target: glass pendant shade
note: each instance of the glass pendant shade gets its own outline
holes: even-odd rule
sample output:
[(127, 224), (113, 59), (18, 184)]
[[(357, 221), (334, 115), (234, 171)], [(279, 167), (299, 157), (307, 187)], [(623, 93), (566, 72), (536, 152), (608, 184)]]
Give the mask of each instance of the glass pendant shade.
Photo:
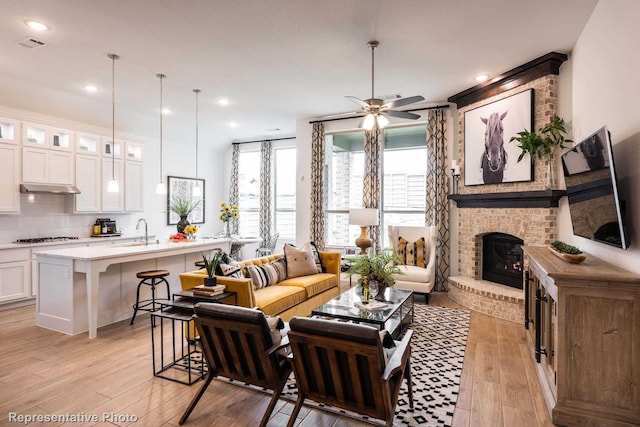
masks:
[(382, 129), (388, 125), (389, 124), (389, 120), (385, 117), (381, 115), (379, 115), (378, 117), (377, 115), (377, 120), (379, 128)]
[(157, 184), (156, 190), (156, 194), (166, 194), (166, 186), (164, 185), (165, 184), (161, 182)]
[(375, 116), (372, 114), (368, 114), (364, 119), (362, 127), (367, 130), (371, 130), (373, 128), (375, 120)]
[(119, 185), (117, 181), (118, 180), (112, 179), (108, 181), (107, 190), (107, 192), (112, 193), (118, 193), (119, 191)]

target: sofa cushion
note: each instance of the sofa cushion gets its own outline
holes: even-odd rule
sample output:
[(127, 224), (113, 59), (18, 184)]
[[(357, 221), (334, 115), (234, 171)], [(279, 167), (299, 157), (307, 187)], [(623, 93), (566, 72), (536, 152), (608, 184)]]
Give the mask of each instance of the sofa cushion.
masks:
[(245, 267), (245, 269), (248, 275), (252, 280), (255, 291), (256, 290), (275, 284), (286, 278), (286, 268), (283, 258), (265, 264), (259, 265), (249, 265)]
[(266, 314), (275, 315), (273, 314), (278, 314), (306, 300), (306, 291), (302, 288), (291, 286), (281, 286), (280, 284), (263, 288), (255, 292), (256, 306)]
[(403, 264), (426, 268), (426, 243), (424, 238), (420, 238), (414, 242), (410, 242), (402, 237), (398, 237), (398, 248), (397, 253)]
[(430, 281), (428, 270), (425, 268), (415, 266), (405, 265), (400, 265), (399, 268), (404, 274), (393, 275), (393, 278), (396, 280), (425, 283)]
[(311, 252), (314, 259), (314, 262), (317, 268), (317, 273), (322, 273), (326, 272), (323, 265), (322, 260), (320, 256), (319, 251), (315, 243), (316, 242), (307, 242), (302, 245), (301, 250)]
[(287, 274), (287, 278), (293, 278), (308, 275), (315, 274), (318, 272), (313, 255), (310, 250), (305, 251), (301, 249), (298, 249), (291, 245), (285, 243), (284, 248), (284, 255), (286, 262)]
[(338, 279), (336, 275), (325, 273), (320, 273), (318, 274), (309, 275), (283, 280), (285, 281), (280, 282), (278, 286), (294, 286), (304, 289), (308, 298), (321, 293), (331, 288), (336, 286)]

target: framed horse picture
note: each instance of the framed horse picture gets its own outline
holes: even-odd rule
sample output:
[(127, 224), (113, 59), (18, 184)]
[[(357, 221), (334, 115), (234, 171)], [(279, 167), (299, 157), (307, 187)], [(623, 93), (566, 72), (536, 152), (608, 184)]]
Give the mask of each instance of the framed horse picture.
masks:
[(509, 142), (512, 136), (525, 129), (532, 130), (534, 125), (533, 114), (534, 93), (533, 88), (465, 112), (464, 117), (464, 184), (467, 186), (513, 182), (533, 181), (532, 160), (528, 153), (520, 162), (516, 161), (521, 152), (516, 143)]

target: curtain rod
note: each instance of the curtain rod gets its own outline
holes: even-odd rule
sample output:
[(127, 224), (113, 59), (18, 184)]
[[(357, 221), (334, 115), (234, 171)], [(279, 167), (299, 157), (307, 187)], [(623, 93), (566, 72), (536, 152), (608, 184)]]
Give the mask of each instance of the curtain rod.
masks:
[[(321, 123), (326, 122), (343, 120), (363, 117), (367, 114), (359, 114), (357, 115), (343, 117), (333, 118), (321, 120), (321, 119), (314, 120), (309, 122), (309, 124)], [(403, 110), (401, 111), (408, 112), (413, 112), (418, 111), (438, 109), (449, 108), (449, 104), (445, 105), (435, 106), (429, 107), (419, 108), (413, 109)]]
[(272, 141), (276, 141), (287, 140), (296, 139), (296, 137), (284, 137), (282, 138), (274, 138), (258, 140), (244, 141), (236, 141), (232, 142), (232, 145), (237, 145), (249, 143), (268, 142)]

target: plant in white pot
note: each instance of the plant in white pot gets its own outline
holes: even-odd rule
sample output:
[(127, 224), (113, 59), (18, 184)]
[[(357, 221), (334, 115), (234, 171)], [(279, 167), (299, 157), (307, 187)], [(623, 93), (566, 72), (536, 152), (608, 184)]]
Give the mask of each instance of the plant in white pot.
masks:
[(554, 167), (552, 163), (556, 150), (566, 148), (565, 143), (574, 142), (564, 136), (568, 133), (566, 129), (564, 120), (555, 114), (549, 124), (540, 129), (540, 133), (531, 132), (526, 129), (518, 133), (518, 136), (511, 137), (510, 142), (517, 141), (518, 147), (522, 150), (517, 160), (519, 163), (524, 157), (526, 153), (530, 154), (532, 160), (536, 158), (541, 160), (546, 157), (549, 167), (548, 174), (548, 187), (553, 189), (556, 185), (555, 180)]
[(223, 254), (221, 250), (216, 250), (210, 257), (203, 253), (202, 256), (204, 265), (207, 275), (204, 279), (204, 286), (214, 286), (218, 283), (215, 274), (216, 269), (219, 264)]

